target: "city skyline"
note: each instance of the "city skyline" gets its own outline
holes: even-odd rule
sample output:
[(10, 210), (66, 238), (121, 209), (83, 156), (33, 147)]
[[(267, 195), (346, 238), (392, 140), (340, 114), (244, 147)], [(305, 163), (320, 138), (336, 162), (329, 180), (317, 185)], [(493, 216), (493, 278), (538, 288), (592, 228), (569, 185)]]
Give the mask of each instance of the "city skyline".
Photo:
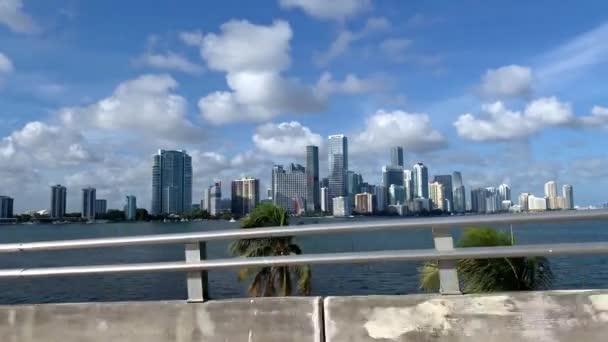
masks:
[[(514, 198), (523, 191), (541, 195), (547, 180), (574, 185), (576, 205), (600, 205), (608, 200), (601, 189), (608, 189), (607, 123), (608, 107), (603, 89), (608, 51), (602, 42), (608, 39), (607, 4), (595, 1), (578, 4), (572, 18), (572, 3), (552, 3), (552, 15), (539, 24), (538, 15), (546, 12), (546, 4), (518, 1), (498, 10), (490, 4), (349, 0), (353, 7), (329, 9), (330, 1), (311, 8), (306, 0), (290, 6), (283, 0), (269, 0), (263, 10), (232, 1), (185, 1), (180, 7), (167, 0), (152, 0), (145, 6), (125, 2), (117, 13), (114, 1), (94, 2), (13, 0), (17, 7), (13, 11), (0, 14), (0, 195), (14, 198), (14, 212), (48, 209), (48, 187), (58, 183), (67, 187), (67, 212), (81, 211), (81, 189), (94, 186), (109, 208), (122, 208), (126, 194), (135, 194), (141, 207), (151, 210), (152, 190), (148, 180), (156, 149), (187, 150), (192, 158), (193, 201), (200, 199), (202, 190), (220, 180), (227, 198), (231, 181), (243, 176), (258, 177), (262, 189), (270, 188), (269, 171), (272, 165), (305, 164), (305, 146), (318, 145), (320, 178), (327, 176), (327, 136), (340, 133), (349, 137), (349, 168), (372, 184), (382, 184), (378, 166), (391, 165), (390, 148), (402, 146), (405, 168), (422, 161), (431, 170), (429, 177), (460, 171), (467, 189), (509, 184)], [(506, 29), (504, 17), (513, 18), (518, 23)], [(112, 26), (105, 19), (105, 13), (113, 13)]]

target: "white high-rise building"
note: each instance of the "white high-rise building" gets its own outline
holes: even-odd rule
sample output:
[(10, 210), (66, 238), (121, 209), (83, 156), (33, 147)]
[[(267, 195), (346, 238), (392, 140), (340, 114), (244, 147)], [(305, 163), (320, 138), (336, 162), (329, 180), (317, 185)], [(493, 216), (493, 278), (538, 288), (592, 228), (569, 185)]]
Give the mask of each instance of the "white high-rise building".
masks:
[(428, 168), (421, 163), (418, 163), (413, 166), (412, 174), (413, 173), (414, 196), (417, 198), (429, 198), (428, 175)]
[(529, 209), (529, 198), (530, 194), (528, 193), (521, 193), (519, 197), (519, 202), (520, 210), (523, 211), (528, 211)]
[(205, 205), (203, 209), (207, 211), (210, 215), (214, 216), (219, 214), (221, 207), (221, 198), (222, 194), (221, 189), (221, 182), (217, 181), (206, 190), (205, 195)]
[(429, 185), (429, 194), (432, 204), (433, 209), (438, 209), (444, 211), (446, 210), (445, 205), (445, 194), (444, 187), (442, 183), (436, 181)]
[(533, 195), (529, 195), (528, 200), (528, 205), (529, 211), (544, 211), (548, 209), (548, 198), (546, 197), (537, 197)]
[(502, 184), (498, 187), (498, 191), (500, 198), (501, 201), (510, 201), (511, 199), (511, 191), (510, 187), (506, 184)]
[(544, 186), (545, 196), (549, 198), (553, 197), (557, 197), (557, 185), (555, 181), (550, 181), (546, 183), (545, 184)]
[(329, 212), (331, 207), (329, 204), (330, 199), (329, 196), (329, 188), (327, 187), (323, 187), (321, 188), (320, 189), (321, 211), (325, 212)]
[(572, 185), (567, 184), (562, 186), (562, 192), (564, 200), (564, 205), (563, 209), (574, 209), (573, 189)]
[(407, 201), (411, 201), (415, 198), (414, 194), (413, 175), (411, 170), (404, 170), (403, 173), (403, 183), (405, 190), (405, 200)]
[(329, 186), (330, 206), (333, 202), (330, 200), (334, 197), (343, 196), (347, 196), (347, 188), (346, 190), (347, 181), (346, 176), (348, 168), (348, 148), (347, 137), (343, 135), (332, 135), (328, 137), (328, 150)]

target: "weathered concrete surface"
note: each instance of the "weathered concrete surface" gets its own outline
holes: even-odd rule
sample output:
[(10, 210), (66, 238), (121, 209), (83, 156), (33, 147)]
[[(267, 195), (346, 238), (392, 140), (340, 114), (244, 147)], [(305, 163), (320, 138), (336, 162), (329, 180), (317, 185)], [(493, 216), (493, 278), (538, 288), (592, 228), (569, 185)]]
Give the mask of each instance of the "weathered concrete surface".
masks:
[(551, 291), (539, 292), (507, 293), (487, 295), (442, 296), (436, 295), (386, 296), (358, 297), (329, 297), (324, 300), (324, 315), (326, 342), (388, 341), (444, 341), (457, 342), (462, 341), (507, 342), (566, 342), (608, 341), (608, 291)]
[(132, 342), (136, 341), (155, 342), (167, 342), (258, 341), (262, 342), (283, 341), (322, 341), (322, 301), (318, 296), (309, 298), (277, 298), (216, 301), (197, 304), (173, 301), (169, 302), (138, 302), (28, 305), (18, 306), (0, 306), (0, 341), (5, 342)]

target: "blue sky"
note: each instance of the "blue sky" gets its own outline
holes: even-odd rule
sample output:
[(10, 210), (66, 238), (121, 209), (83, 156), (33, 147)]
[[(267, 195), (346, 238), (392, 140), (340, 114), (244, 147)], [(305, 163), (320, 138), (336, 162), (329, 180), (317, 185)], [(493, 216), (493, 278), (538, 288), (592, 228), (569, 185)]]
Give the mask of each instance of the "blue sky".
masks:
[(509, 184), (515, 192), (542, 193), (542, 184), (550, 180), (574, 185), (576, 205), (588, 205), (608, 201), (604, 190), (608, 188), (608, 101), (605, 84), (608, 71), (608, 4), (602, 1), (464, 1), (280, 0), (246, 1), (159, 1), (0, 0), (0, 194), (15, 197), (17, 210), (47, 208), (50, 184), (61, 183), (68, 186), (68, 210), (79, 211), (80, 187), (97, 186), (98, 196), (108, 198), (110, 207), (120, 207), (127, 193), (137, 195), (141, 206), (149, 207), (151, 155), (159, 148), (187, 149), (193, 157), (195, 170), (195, 200), (214, 178), (227, 182), (242, 175), (258, 176), (267, 187), (272, 163), (303, 162), (304, 146), (313, 142), (323, 147), (328, 134), (344, 133), (350, 138), (351, 168), (372, 183), (379, 183), (381, 166), (388, 162), (389, 146), (403, 145), (408, 165), (422, 160), (434, 175), (460, 170), (468, 187)]

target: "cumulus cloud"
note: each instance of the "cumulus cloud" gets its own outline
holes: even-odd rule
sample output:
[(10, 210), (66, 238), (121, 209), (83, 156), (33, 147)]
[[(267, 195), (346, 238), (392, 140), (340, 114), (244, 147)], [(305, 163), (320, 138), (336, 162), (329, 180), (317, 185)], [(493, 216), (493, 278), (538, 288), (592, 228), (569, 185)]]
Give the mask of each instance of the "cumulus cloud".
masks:
[(389, 29), (391, 25), (387, 19), (383, 17), (372, 17), (367, 20), (365, 25), (361, 30), (354, 32), (346, 29), (340, 30), (336, 38), (325, 51), (315, 54), (314, 61), (318, 66), (324, 66), (328, 64), (333, 60), (345, 53), (349, 49), (351, 44), (364, 38), (376, 32), (383, 31)]
[(331, 73), (325, 71), (321, 76), (316, 86), (317, 92), (325, 96), (335, 93), (354, 94), (366, 93), (384, 88), (383, 81), (379, 79), (364, 79), (353, 74), (349, 74), (341, 81), (334, 79)]
[(13, 71), (14, 67), (12, 62), (6, 55), (1, 52), (0, 53), (0, 75), (9, 73)]
[(383, 110), (379, 110), (367, 119), (365, 129), (360, 133), (354, 136), (352, 149), (353, 153), (373, 152), (385, 151), (394, 146), (403, 146), (404, 150), (412, 152), (425, 152), (442, 148), (446, 146), (446, 139), (441, 133), (432, 127), (430, 119), (427, 114), (419, 113), (410, 113), (402, 111), (397, 111), (387, 112)]
[(197, 47), (201, 45), (203, 41), (204, 36), (202, 32), (200, 30), (197, 30), (193, 31), (184, 31), (179, 33), (179, 37), (182, 42), (187, 45)]
[(148, 74), (119, 84), (111, 96), (100, 100), (88, 106), (63, 108), (58, 112), (63, 122), (67, 127), (80, 128), (88, 127), (111, 131), (121, 130), (131, 132), (135, 131), (149, 137), (179, 141), (192, 141), (202, 138), (200, 129), (194, 126), (187, 118), (187, 102), (185, 98), (172, 92), (178, 87), (178, 83), (170, 75), (160, 75)]
[(156, 53), (149, 51), (138, 57), (134, 62), (138, 65), (147, 66), (159, 69), (179, 71), (187, 73), (196, 74), (200, 73), (205, 69), (200, 65), (192, 62), (183, 56), (170, 51), (164, 53)]
[(489, 69), (482, 78), (479, 87), (479, 91), (482, 96), (492, 98), (496, 98), (511, 97), (529, 95), (532, 91), (532, 84), (534, 80), (532, 69), (528, 67), (516, 65), (509, 65), (494, 69)]
[(608, 127), (608, 108), (599, 106), (594, 106), (591, 111), (591, 115), (582, 117), (581, 116), (580, 121), (583, 126), (594, 127), (601, 127), (603, 126)]
[(464, 138), (475, 141), (502, 141), (525, 137), (536, 133), (545, 128), (568, 125), (574, 122), (575, 118), (570, 104), (561, 102), (555, 97), (541, 98), (530, 102), (523, 111), (514, 111), (507, 109), (505, 105), (500, 101), (490, 104), (486, 104), (482, 106), (482, 110), (485, 115), (482, 119), (468, 113), (460, 116), (454, 124), (459, 135)]
[(31, 17), (23, 11), (23, 0), (0, 0), (0, 23), (5, 25), (14, 32), (23, 33), (33, 33), (39, 30), (37, 25)]
[(296, 121), (290, 121), (277, 124), (271, 123), (265, 124), (257, 127), (255, 133), (252, 138), (255, 145), (258, 149), (269, 154), (279, 156), (303, 156), (306, 150), (306, 146), (310, 145), (321, 146), (323, 142), (322, 137), (318, 134), (314, 133), (307, 127), (302, 125)]
[(335, 0), (331, 1), (321, 0), (279, 0), (279, 3), (282, 8), (289, 9), (298, 8), (313, 17), (324, 20), (342, 20), (356, 15), (371, 7), (371, 0)]

